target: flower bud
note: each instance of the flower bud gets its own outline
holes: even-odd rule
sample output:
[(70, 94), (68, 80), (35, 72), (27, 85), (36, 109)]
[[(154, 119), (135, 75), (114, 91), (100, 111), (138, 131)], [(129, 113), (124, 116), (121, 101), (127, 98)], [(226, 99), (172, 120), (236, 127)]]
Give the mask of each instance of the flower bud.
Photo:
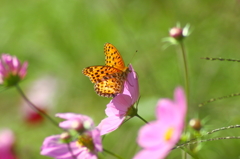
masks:
[(174, 27), (170, 29), (169, 34), (170, 36), (178, 40), (180, 40), (184, 37), (183, 34), (183, 30), (181, 28), (177, 27)]
[(8, 87), (16, 85), (19, 82), (24, 78), (27, 72), (27, 68), (28, 64), (29, 63), (25, 62), (22, 64), (20, 62), (17, 58), (17, 57), (6, 54), (2, 54), (0, 60), (0, 84), (2, 84)]
[(77, 121), (73, 121), (71, 126), (72, 128), (73, 129), (77, 131), (77, 132), (81, 132), (84, 131), (85, 128), (84, 127), (82, 122), (75, 120)]
[(201, 121), (198, 119), (191, 119), (189, 122), (189, 124), (191, 127), (197, 131), (198, 131), (202, 128)]
[(71, 136), (68, 132), (64, 132), (60, 135), (60, 139), (64, 141), (66, 141), (70, 139), (71, 137)]

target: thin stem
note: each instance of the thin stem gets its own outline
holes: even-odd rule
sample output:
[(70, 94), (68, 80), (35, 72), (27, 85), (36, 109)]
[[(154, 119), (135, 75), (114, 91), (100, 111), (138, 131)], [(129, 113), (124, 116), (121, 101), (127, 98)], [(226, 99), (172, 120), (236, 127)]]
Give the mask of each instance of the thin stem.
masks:
[(134, 115), (139, 118), (144, 122), (147, 124), (148, 124), (148, 121), (147, 121), (139, 115), (138, 114)]
[(216, 98), (212, 98), (207, 101), (204, 102), (198, 105), (200, 107), (201, 107), (209, 103), (214, 102), (214, 101), (223, 99), (232, 97), (239, 96), (240, 94), (240, 93), (234, 93), (229, 95), (228, 95)]
[(230, 136), (226, 137), (220, 137), (207, 139), (198, 141), (190, 142), (189, 144), (189, 142), (181, 144), (182, 145), (175, 146), (172, 150), (184, 147), (184, 146), (193, 145), (191, 144), (196, 144), (204, 142), (214, 141), (218, 140), (233, 139), (240, 139), (240, 136)]
[(188, 106), (189, 94), (189, 82), (188, 73), (188, 69), (187, 62), (186, 53), (183, 42), (181, 40), (180, 45), (180, 46), (183, 58), (185, 73), (185, 87), (187, 99), (187, 104)]
[[(185, 88), (186, 94), (187, 100), (186, 98), (187, 102), (187, 105), (190, 105), (188, 104), (189, 102), (189, 85), (188, 74), (188, 70), (187, 61), (186, 54), (183, 42), (181, 40), (180, 42), (180, 46), (183, 58), (184, 65), (185, 75)], [(184, 159), (187, 159), (187, 153), (188, 152), (184, 151), (183, 156)], [(186, 125), (187, 124), (186, 122), (188, 121), (185, 121)]]
[[(58, 123), (54, 120), (47, 114), (32, 103), (27, 97), (19, 86), (20, 85), (16, 85), (17, 90), (23, 98), (29, 105), (30, 107), (36, 111), (42, 116), (48, 119), (52, 124), (61, 129), (58, 125)], [(69, 151), (70, 151), (71, 155), (73, 159), (77, 159), (78, 158), (74, 155), (69, 143), (66, 143)]]
[(183, 147), (181, 147), (182, 152), (186, 152), (184, 153), (183, 154), (183, 158), (188, 158), (189, 157), (190, 159), (190, 156), (195, 159), (198, 159), (198, 156), (192, 152), (188, 149)]
[(123, 159), (123, 158), (117, 155), (112, 152), (105, 149), (103, 149), (103, 151), (119, 159)]
[(236, 128), (240, 128), (240, 125), (230, 125), (230, 126), (219, 128), (218, 128), (206, 133), (206, 135), (212, 134), (219, 131), (229, 129)]
[(27, 97), (19, 86), (20, 85), (16, 85), (17, 90), (23, 98), (29, 105), (30, 107), (36, 111), (42, 116), (46, 118), (53, 124), (59, 128), (58, 123), (55, 121), (48, 115), (43, 111), (33, 104)]
[(182, 150), (182, 158), (185, 159), (187, 158), (187, 152), (184, 150)]
[(238, 62), (240, 62), (240, 60), (236, 59), (227, 59), (219, 57), (219, 58), (206, 57), (202, 57), (204, 58), (200, 58), (202, 59), (214, 61), (214, 60), (225, 61)]
[[(184, 144), (190, 143), (198, 139), (206, 136), (217, 132), (220, 131), (230, 129), (236, 128), (240, 128), (240, 125), (230, 125), (230, 126), (218, 128), (205, 133), (205, 134), (202, 135), (197, 138), (194, 138), (190, 140), (185, 142)], [(182, 145), (183, 144), (179, 144), (178, 146)]]

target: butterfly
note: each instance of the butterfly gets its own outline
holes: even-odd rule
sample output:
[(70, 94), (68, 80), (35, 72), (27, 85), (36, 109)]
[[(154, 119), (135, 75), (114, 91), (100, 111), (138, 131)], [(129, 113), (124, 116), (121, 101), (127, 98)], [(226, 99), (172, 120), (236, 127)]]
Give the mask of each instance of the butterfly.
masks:
[(104, 44), (105, 61), (105, 65), (100, 65), (87, 67), (83, 69), (82, 73), (86, 76), (88, 76), (91, 82), (94, 83), (94, 89), (97, 94), (104, 97), (114, 97), (118, 94), (123, 92), (124, 82), (126, 81), (128, 73), (129, 73), (129, 68), (125, 66), (123, 59), (120, 53), (115, 46), (109, 43)]

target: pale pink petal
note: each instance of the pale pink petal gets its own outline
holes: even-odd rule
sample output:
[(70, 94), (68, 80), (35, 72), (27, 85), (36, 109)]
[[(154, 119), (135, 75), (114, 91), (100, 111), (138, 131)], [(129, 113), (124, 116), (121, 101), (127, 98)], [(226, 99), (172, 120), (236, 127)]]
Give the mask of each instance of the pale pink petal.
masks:
[[(44, 155), (52, 157), (59, 159), (73, 159), (72, 154), (73, 153), (76, 156), (78, 156), (83, 150), (76, 146), (76, 142), (71, 142), (69, 145), (64, 143), (60, 143), (59, 138), (60, 140), (60, 135), (55, 135), (45, 138), (45, 139), (42, 146), (41, 151), (41, 155)], [(69, 148), (71, 148), (72, 153), (69, 151)]]
[(15, 140), (15, 136), (13, 132), (9, 129), (4, 129), (0, 131), (0, 159), (17, 159), (16, 153), (14, 151)]
[(12, 145), (13, 147), (13, 145), (15, 141), (15, 137), (13, 132), (9, 129), (4, 129), (0, 131), (0, 148), (8, 147), (9, 149)]
[(59, 126), (64, 129), (71, 129), (72, 127), (73, 122), (77, 121), (82, 122), (89, 122), (89, 125), (92, 126), (94, 125), (92, 119), (87, 116), (79, 114), (71, 113), (59, 113), (55, 115), (58, 117), (64, 119), (66, 119), (66, 121), (61, 121), (63, 122), (59, 123)]
[(3, 84), (3, 78), (2, 80), (3, 77), (0, 73), (0, 85)]
[(19, 68), (19, 72), (18, 73), (22, 80), (26, 75), (27, 73), (28, 62), (24, 62), (20, 69)]
[(119, 116), (126, 115), (126, 113), (128, 109), (131, 105), (131, 97), (127, 96), (129, 95), (122, 94), (120, 94), (118, 95), (110, 101), (111, 102), (107, 105), (107, 109), (105, 111), (108, 116), (115, 115)]
[(171, 118), (175, 116), (172, 115), (170, 115), (176, 111), (175, 104), (174, 102), (169, 99), (160, 99), (157, 104), (156, 113), (157, 119), (160, 120), (165, 120), (167, 118)]
[(162, 149), (156, 149), (146, 150), (142, 150), (135, 155), (133, 159), (163, 159), (167, 156), (168, 152), (167, 150), (166, 152), (166, 148), (163, 147)]
[(16, 56), (13, 56), (12, 58), (12, 62), (9, 66), (11, 71), (13, 75), (16, 75), (20, 69), (21, 68), (21, 64), (19, 60), (18, 60)]
[[(162, 141), (163, 137), (161, 135), (162, 133), (162, 132), (158, 130), (162, 128), (159, 127), (159, 122), (155, 121), (151, 122), (143, 126), (139, 131), (138, 138), (137, 140), (139, 145), (144, 148), (153, 147), (158, 146)], [(157, 131), (159, 133), (153, 133)], [(161, 134), (159, 134), (160, 132)]]
[(84, 151), (76, 158), (79, 159), (98, 159), (96, 155), (97, 154), (90, 153), (86, 151)]
[(7, 76), (8, 76), (8, 71), (6, 70), (4, 62), (0, 61), (0, 71), (1, 77), (2, 79)]
[(8, 54), (2, 54), (2, 57), (1, 58), (4, 63), (5, 66), (5, 64), (9, 66), (10, 65), (12, 65), (12, 56), (11, 56)]
[(123, 94), (124, 94), (128, 95), (132, 97), (132, 104), (133, 104), (138, 100), (139, 96), (139, 90), (138, 79), (136, 73), (133, 68), (131, 64), (129, 66), (130, 73), (129, 73), (126, 81), (125, 81)]
[(114, 116), (113, 116), (103, 119), (97, 127), (100, 129), (100, 134), (103, 135), (111, 132), (115, 130), (121, 125), (125, 118), (126, 117), (121, 117), (121, 118)]
[(172, 148), (179, 140), (184, 126), (184, 120), (186, 108), (186, 105), (184, 93), (181, 88), (177, 88), (174, 94), (175, 100), (173, 101), (169, 99), (163, 99), (159, 100), (157, 104), (157, 108), (156, 112), (157, 120), (146, 125), (141, 128), (139, 132), (138, 139), (138, 144), (144, 149), (138, 153), (133, 159), (145, 159), (143, 158), (160, 159), (165, 158)]
[(100, 129), (96, 128), (94, 130), (90, 131), (93, 141), (94, 145), (96, 151), (99, 152), (103, 150), (102, 145), (102, 141), (100, 131)]
[(87, 120), (91, 121), (93, 120), (89, 117), (85, 115), (78, 114), (72, 113), (57, 113), (56, 116), (57, 117), (68, 120), (76, 119)]
[(185, 96), (184, 91), (181, 87), (177, 87), (175, 90), (174, 95), (175, 101), (177, 105), (178, 106), (181, 113), (179, 114), (183, 114), (181, 115), (185, 116), (187, 107), (186, 106), (186, 100)]

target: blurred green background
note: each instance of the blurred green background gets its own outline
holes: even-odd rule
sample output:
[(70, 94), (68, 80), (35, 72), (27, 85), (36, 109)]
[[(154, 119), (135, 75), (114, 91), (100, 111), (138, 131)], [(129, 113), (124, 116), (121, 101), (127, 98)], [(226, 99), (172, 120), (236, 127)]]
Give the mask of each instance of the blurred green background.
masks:
[[(131, 63), (138, 74), (140, 87), (141, 99), (139, 105), (139, 114), (148, 121), (155, 120), (155, 106), (159, 98), (172, 98), (173, 91), (176, 86), (184, 86), (183, 63), (174, 46), (163, 49), (162, 38), (167, 37), (169, 29), (179, 22), (183, 26), (189, 23), (193, 32), (185, 41), (188, 58), (190, 86), (190, 101), (187, 119), (199, 118), (204, 120), (204, 129), (208, 131), (217, 128), (240, 123), (239, 111), (240, 105), (240, 96), (214, 102), (200, 108), (198, 104), (212, 98), (240, 92), (239, 77), (240, 63), (234, 62), (207, 61), (199, 58), (204, 57), (219, 57), (240, 59), (240, 1), (236, 0), (231, 1), (221, 0), (194, 0), (190, 1), (184, 0), (175, 1), (153, 0), (146, 1), (132, 0), (104, 0), (100, 1), (86, 0), (38, 0), (34, 1), (26, 0), (0, 0), (0, 52), (14, 54), (22, 61), (29, 61), (29, 66), (27, 78), (20, 84), (24, 91), (29, 87), (29, 84), (43, 75), (50, 74), (57, 78), (59, 82), (55, 108), (49, 113), (55, 120), (61, 121), (53, 116), (60, 112), (71, 112), (84, 114), (92, 117), (97, 125), (105, 116), (104, 110), (110, 99), (97, 96), (89, 79), (80, 72), (87, 66), (104, 64), (103, 45), (107, 42), (114, 44), (122, 55), (126, 64)], [(36, 125), (27, 125), (22, 119), (19, 105), (21, 98), (15, 88), (0, 93), (0, 128), (8, 127), (14, 131), (17, 137), (16, 150), (20, 159), (43, 159), (48, 157), (39, 155), (41, 144), (45, 137), (60, 133), (49, 121)], [(105, 148), (127, 159), (133, 157), (140, 149), (135, 142), (138, 130), (144, 123), (137, 118), (133, 118), (116, 131), (107, 136), (103, 142)], [(222, 140), (202, 144), (202, 148), (197, 154), (201, 159), (239, 158), (240, 154), (239, 148), (240, 140)], [(224, 131), (208, 137), (238, 136), (240, 132), (236, 129)], [(181, 157), (181, 150), (177, 149), (171, 152), (168, 159), (177, 159)], [(110, 159), (114, 157), (106, 155)]]

